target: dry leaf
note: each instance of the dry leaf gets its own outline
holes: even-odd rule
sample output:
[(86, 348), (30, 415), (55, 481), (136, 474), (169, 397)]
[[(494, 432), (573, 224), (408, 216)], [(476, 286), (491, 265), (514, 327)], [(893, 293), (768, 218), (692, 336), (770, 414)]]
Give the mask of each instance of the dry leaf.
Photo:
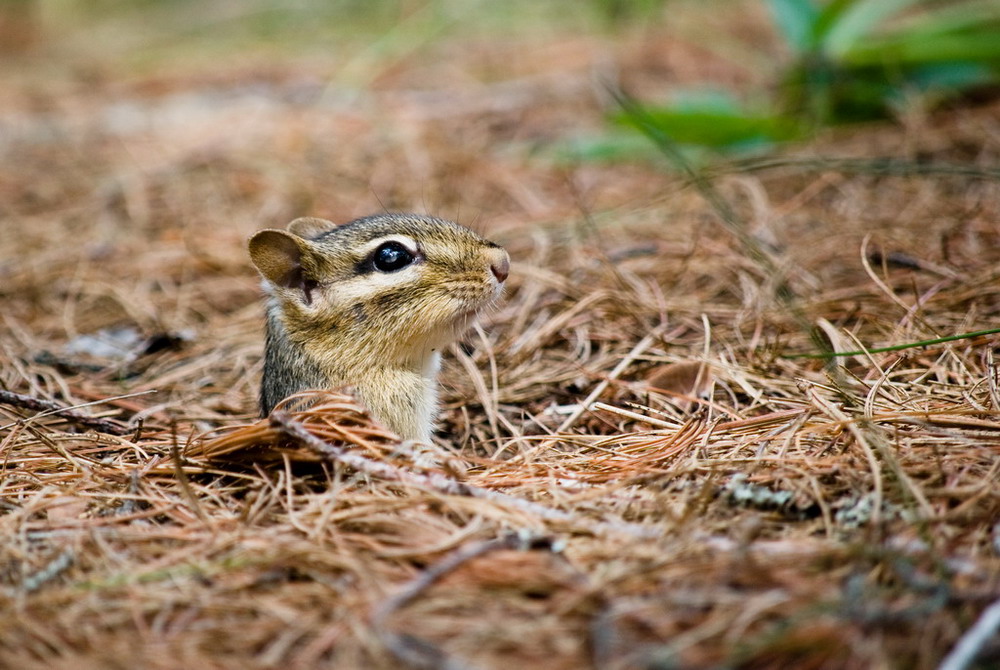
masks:
[(648, 375), (646, 384), (651, 391), (665, 393), (684, 411), (691, 411), (698, 401), (709, 397), (714, 378), (708, 365), (701, 361), (684, 361), (667, 364), (657, 367)]

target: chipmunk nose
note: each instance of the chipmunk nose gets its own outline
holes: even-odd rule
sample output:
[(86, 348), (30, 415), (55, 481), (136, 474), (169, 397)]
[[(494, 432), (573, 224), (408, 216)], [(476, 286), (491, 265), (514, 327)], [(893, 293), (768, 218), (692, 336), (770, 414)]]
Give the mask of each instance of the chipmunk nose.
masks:
[(509, 276), (509, 268), (510, 266), (509, 259), (505, 254), (502, 259), (493, 262), (490, 267), (493, 274), (501, 284)]

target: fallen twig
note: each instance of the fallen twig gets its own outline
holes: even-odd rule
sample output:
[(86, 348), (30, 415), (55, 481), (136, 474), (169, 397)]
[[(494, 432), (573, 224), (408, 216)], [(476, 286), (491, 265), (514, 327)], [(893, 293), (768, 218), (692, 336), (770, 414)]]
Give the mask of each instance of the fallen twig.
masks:
[(317, 437), (285, 412), (275, 411), (270, 416), (271, 424), (306, 447), (331, 460), (339, 462), (371, 476), (445, 494), (482, 499), (508, 506), (549, 521), (563, 522), (584, 528), (597, 535), (614, 534), (625, 534), (639, 538), (661, 537), (663, 532), (624, 521), (616, 522), (593, 522), (584, 520), (564, 511), (553, 509), (527, 500), (460, 482), (434, 472), (424, 474), (407, 471), (386, 463), (375, 461), (336, 445), (328, 443)]
[(984, 646), (1000, 629), (1000, 600), (998, 600), (985, 609), (977, 621), (959, 640), (952, 650), (939, 666), (938, 670), (963, 670), (970, 666)]
[[(63, 406), (56, 402), (31, 396), (0, 389), (0, 403), (43, 413), (31, 418), (37, 418), (47, 415), (58, 415), (77, 424), (90, 428), (103, 433), (119, 436), (135, 431), (135, 429), (106, 420), (81, 413), (72, 408)], [(81, 407), (102, 402), (98, 401), (76, 406)]]

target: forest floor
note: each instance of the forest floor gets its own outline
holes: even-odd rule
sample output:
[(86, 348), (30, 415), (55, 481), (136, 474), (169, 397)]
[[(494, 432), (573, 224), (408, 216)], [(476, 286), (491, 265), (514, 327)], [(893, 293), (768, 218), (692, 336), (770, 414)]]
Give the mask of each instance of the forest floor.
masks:
[[(266, 50), (237, 43), (194, 52), (163, 37), (151, 47), (112, 19), (49, 35), (0, 66), (0, 424), (0, 668), (314, 668), (318, 667), (935, 668), (1000, 594), (1000, 387), (993, 334), (904, 350), (820, 359), (791, 357), (818, 351), (812, 327), (837, 351), (861, 350), (1000, 326), (1000, 184), (980, 169), (1000, 165), (1000, 102), (967, 102), (882, 123), (836, 129), (783, 149), (769, 169), (718, 169), (710, 185), (734, 210), (739, 230), (722, 224), (715, 204), (660, 162), (574, 162), (563, 148), (604, 130), (610, 80), (645, 100), (707, 81), (739, 91), (765, 86), (774, 61), (766, 16), (750, 8), (712, 17), (687, 6), (669, 26), (610, 30), (533, 27), (496, 34), (450, 30), (364, 49)], [(468, 224), (509, 249), (513, 262), (506, 300), (446, 356), (439, 440), (429, 459), (404, 451), (341, 395), (270, 423), (255, 414), (263, 344), (261, 290), (245, 248), (251, 233), (307, 214), (342, 221), (386, 209), (425, 212)], [(889, 157), (911, 166), (966, 165), (964, 171), (917, 169), (887, 175), (873, 161)], [(980, 646), (982, 668), (1000, 659), (996, 637)]]

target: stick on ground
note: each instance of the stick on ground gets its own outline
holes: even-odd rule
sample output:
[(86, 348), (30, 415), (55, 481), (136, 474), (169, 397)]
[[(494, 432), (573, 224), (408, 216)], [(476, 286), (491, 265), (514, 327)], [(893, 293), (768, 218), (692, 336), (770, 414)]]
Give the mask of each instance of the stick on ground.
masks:
[[(103, 419), (87, 415), (53, 401), (34, 397), (5, 390), (0, 390), (0, 403), (6, 404), (25, 409), (41, 412), (45, 415), (58, 415), (76, 424), (104, 433), (119, 436), (127, 434), (135, 429)], [(39, 414), (35, 418), (43, 415)]]

